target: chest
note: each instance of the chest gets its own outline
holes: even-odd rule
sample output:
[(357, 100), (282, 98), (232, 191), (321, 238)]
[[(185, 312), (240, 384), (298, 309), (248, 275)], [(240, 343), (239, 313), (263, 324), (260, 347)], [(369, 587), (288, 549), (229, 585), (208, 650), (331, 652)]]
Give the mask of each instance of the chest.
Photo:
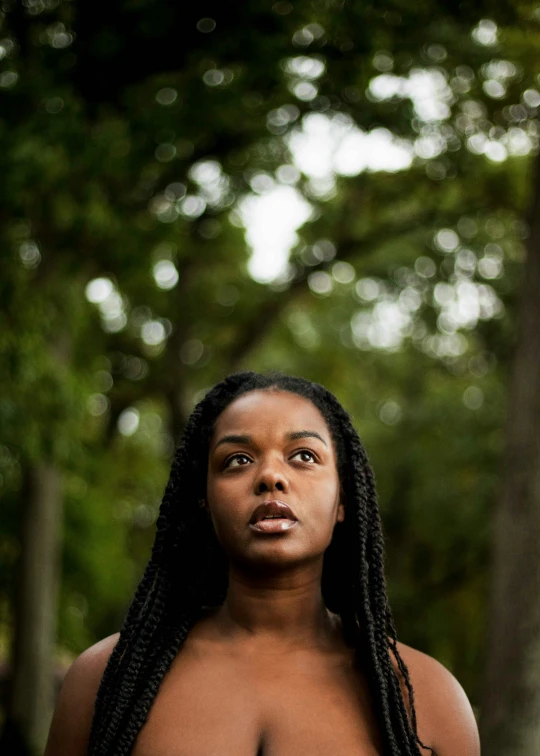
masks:
[(380, 756), (382, 750), (366, 684), (352, 666), (341, 661), (315, 659), (308, 654), (285, 659), (276, 656), (255, 660), (222, 657), (196, 658), (180, 654), (162, 683), (146, 724), (141, 731), (135, 745), (132, 756), (297, 756), (301, 753), (308, 753), (312, 756)]

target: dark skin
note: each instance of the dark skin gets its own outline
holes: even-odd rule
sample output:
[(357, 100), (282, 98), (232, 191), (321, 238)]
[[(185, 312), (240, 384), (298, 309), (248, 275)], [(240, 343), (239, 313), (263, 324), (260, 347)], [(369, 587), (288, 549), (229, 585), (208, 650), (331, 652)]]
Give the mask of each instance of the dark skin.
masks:
[[(322, 559), (337, 522), (345, 518), (333, 442), (324, 418), (312, 402), (284, 391), (253, 391), (232, 402), (218, 418), (211, 438), (208, 465), (207, 507), (216, 532), (229, 560), (229, 590), (223, 606), (210, 611), (195, 625), (164, 679), (147, 720), (133, 748), (133, 756), (297, 756), (303, 752), (315, 756), (376, 756), (382, 754), (381, 740), (372, 712), (371, 699), (363, 673), (353, 667), (353, 652), (344, 641), (339, 619), (325, 608), (321, 592)], [(469, 702), (457, 680), (439, 662), (403, 644), (398, 644), (415, 689), (419, 736), (442, 756), (480, 756), (478, 733)], [(62, 689), (44, 756), (83, 756), (86, 750), (94, 700), (106, 662), (117, 640), (117, 634), (89, 649), (72, 665)], [(298, 520), (292, 529), (276, 534), (256, 534), (249, 526), (250, 515), (259, 503), (277, 498), (290, 506)]]

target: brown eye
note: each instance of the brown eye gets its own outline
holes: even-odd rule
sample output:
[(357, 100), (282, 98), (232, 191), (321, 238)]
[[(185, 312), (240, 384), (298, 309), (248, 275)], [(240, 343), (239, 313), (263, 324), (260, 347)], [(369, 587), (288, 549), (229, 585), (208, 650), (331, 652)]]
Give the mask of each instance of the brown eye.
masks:
[(225, 468), (244, 466), (250, 462), (249, 456), (242, 454), (235, 454), (228, 459), (225, 464)]
[(301, 462), (307, 463), (310, 462), (315, 462), (316, 460), (314, 453), (308, 450), (302, 450), (295, 453), (292, 458), (299, 457)]

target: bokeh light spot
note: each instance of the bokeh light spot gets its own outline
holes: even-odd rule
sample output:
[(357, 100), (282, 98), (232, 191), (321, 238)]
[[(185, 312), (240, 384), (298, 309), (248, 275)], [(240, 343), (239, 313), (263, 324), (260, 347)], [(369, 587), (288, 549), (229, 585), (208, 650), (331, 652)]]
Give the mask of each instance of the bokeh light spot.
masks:
[(201, 358), (204, 352), (204, 346), (201, 340), (197, 339), (189, 339), (183, 343), (180, 352), (180, 358), (183, 364), (190, 366), (195, 365)]
[(87, 403), (87, 407), (88, 411), (92, 416), (97, 417), (103, 415), (109, 408), (110, 403), (108, 398), (104, 394), (100, 393), (94, 393), (88, 397)]
[(337, 261), (332, 267), (332, 276), (336, 282), (343, 284), (351, 283), (355, 278), (356, 273), (354, 267), (349, 263), (345, 261)]
[(378, 282), (370, 278), (361, 278), (356, 284), (355, 290), (358, 297), (362, 300), (368, 302), (375, 300), (380, 295), (380, 288)]
[(402, 416), (402, 412), (401, 408), (397, 402), (391, 400), (386, 402), (380, 407), (379, 414), (379, 418), (384, 424), (392, 426), (398, 423)]
[(526, 105), (531, 108), (537, 108), (540, 104), (540, 93), (535, 89), (526, 89), (522, 96), (523, 101)]
[(117, 423), (118, 431), (124, 436), (128, 437), (133, 435), (139, 427), (140, 417), (139, 411), (133, 407), (129, 407), (120, 414)]
[(110, 295), (113, 291), (113, 285), (111, 280), (107, 278), (96, 278), (88, 283), (85, 290), (85, 294), (88, 301), (95, 304), (103, 303)]
[(498, 28), (496, 23), (490, 19), (482, 19), (474, 29), (471, 34), (472, 38), (479, 44), (486, 46), (493, 46), (497, 44), (498, 34)]
[(432, 259), (424, 256), (420, 256), (415, 262), (414, 266), (417, 273), (421, 276), (425, 278), (429, 278), (435, 275), (436, 271), (436, 265)]
[(440, 229), (435, 236), (435, 243), (440, 250), (446, 253), (449, 253), (455, 250), (459, 245), (459, 236), (451, 229)]
[(19, 248), (19, 254), (22, 263), (25, 268), (32, 269), (36, 268), (40, 264), (41, 256), (38, 246), (34, 241), (26, 241), (21, 244)]
[(141, 337), (145, 344), (152, 346), (160, 345), (166, 339), (166, 332), (165, 327), (160, 320), (149, 320), (142, 325), (141, 330)]
[(469, 386), (464, 392), (462, 397), (464, 405), (469, 409), (473, 410), (477, 410), (483, 405), (484, 399), (484, 393), (479, 387), (475, 386)]
[(157, 287), (163, 290), (170, 290), (176, 285), (179, 279), (178, 271), (173, 263), (169, 260), (160, 260), (153, 266), (153, 274)]
[(156, 101), (160, 104), (166, 106), (170, 106), (176, 101), (177, 97), (177, 91), (170, 87), (166, 87), (159, 90), (156, 94)]
[(197, 30), (202, 33), (210, 33), (216, 28), (216, 24), (215, 20), (209, 17), (204, 17), (199, 20), (196, 25)]
[(0, 74), (0, 88), (7, 89), (11, 88), (17, 83), (19, 76), (18, 72), (12, 71), (5, 71)]
[(308, 285), (312, 292), (319, 295), (326, 296), (330, 294), (333, 288), (333, 284), (331, 276), (324, 271), (315, 271), (308, 276)]

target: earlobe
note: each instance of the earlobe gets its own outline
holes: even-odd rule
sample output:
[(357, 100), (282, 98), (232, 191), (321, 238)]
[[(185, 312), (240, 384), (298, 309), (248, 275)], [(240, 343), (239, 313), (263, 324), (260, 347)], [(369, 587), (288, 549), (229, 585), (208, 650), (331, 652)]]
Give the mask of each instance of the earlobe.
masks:
[(343, 522), (345, 518), (345, 493), (342, 484), (340, 480), (339, 490), (338, 507), (336, 519), (336, 522)]

